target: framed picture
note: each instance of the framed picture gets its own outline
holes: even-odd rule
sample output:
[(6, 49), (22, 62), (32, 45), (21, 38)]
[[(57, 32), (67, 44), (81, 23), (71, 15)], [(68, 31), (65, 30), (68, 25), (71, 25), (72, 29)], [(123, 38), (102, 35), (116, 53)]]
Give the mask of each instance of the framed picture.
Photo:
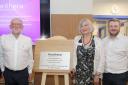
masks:
[(104, 27), (99, 28), (99, 37), (102, 39), (106, 37), (106, 26), (102, 26)]

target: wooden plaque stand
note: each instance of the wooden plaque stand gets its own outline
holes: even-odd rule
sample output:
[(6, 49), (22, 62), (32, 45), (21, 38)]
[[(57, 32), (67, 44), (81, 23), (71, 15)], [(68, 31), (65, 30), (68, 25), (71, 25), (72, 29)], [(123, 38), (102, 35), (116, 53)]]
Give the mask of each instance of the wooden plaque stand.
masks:
[[(54, 39), (52, 40), (40, 40), (36, 43), (35, 50), (35, 56), (34, 61), (35, 59), (34, 66), (34, 72), (42, 72), (42, 78), (41, 85), (45, 85), (46, 81), (47, 75), (54, 75), (55, 85), (59, 85), (59, 77), (57, 76), (62, 75), (64, 76), (64, 79), (65, 85), (69, 85), (69, 73), (70, 69), (68, 70), (61, 70), (55, 69), (57, 70), (47, 69), (39, 69), (40, 55), (41, 52), (70, 52), (70, 59), (72, 55), (73, 57), (73, 40), (60, 40), (62, 39), (58, 40)], [(71, 59), (70, 60), (71, 62)]]
[(64, 76), (64, 81), (65, 85), (69, 85), (69, 74), (65, 72), (64, 74), (64, 72), (60, 73), (56, 72), (43, 72), (42, 76), (42, 80), (41, 85), (45, 85), (46, 81), (47, 74), (48, 75), (54, 75), (55, 85), (59, 85), (59, 77), (57, 76), (62, 75)]

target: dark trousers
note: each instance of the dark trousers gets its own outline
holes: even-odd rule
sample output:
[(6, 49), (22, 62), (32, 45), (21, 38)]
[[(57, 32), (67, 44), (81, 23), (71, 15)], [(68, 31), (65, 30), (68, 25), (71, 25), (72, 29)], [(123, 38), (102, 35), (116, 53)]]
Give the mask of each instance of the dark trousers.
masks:
[(26, 67), (24, 70), (18, 71), (14, 71), (10, 70), (7, 68), (5, 68), (5, 70), (3, 74), (4, 76), (5, 81), (5, 85), (29, 85), (28, 82), (29, 73), (28, 75), (28, 70)]
[(128, 78), (128, 72), (123, 73), (119, 74), (105, 73), (103, 75), (103, 85), (126, 85)]

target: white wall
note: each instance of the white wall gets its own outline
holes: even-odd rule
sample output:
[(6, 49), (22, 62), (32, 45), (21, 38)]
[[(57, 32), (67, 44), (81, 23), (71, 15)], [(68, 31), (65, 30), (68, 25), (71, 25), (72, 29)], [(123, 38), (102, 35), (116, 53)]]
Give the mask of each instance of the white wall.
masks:
[(92, 14), (93, 4), (93, 0), (51, 0), (50, 4), (51, 3), (50, 7), (51, 5), (51, 14)]
[[(106, 1), (108, 0), (104, 0), (98, 1), (100, 0), (94, 0), (94, 9), (93, 14), (96, 15), (128, 15), (128, 0), (120, 0), (116, 1), (110, 0)], [(112, 7), (115, 3), (118, 7), (119, 11), (119, 13), (115, 14), (112, 13)]]
[(117, 4), (117, 5), (119, 8), (119, 13), (115, 15), (128, 15), (128, 8), (127, 10), (128, 6), (128, 0), (50, 0), (51, 2), (50, 1), (51, 5), (50, 3), (51, 9), (51, 14), (87, 14), (102, 15), (112, 15), (112, 6), (113, 4)]

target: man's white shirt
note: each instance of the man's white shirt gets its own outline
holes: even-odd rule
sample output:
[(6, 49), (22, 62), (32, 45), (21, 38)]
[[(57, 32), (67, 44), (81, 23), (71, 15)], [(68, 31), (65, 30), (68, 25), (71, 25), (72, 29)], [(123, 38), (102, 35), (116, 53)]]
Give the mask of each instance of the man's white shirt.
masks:
[(30, 38), (23, 35), (21, 35), (16, 39), (13, 34), (7, 34), (9, 35), (5, 35), (1, 36), (0, 43), (0, 48), (1, 46), (0, 50), (1, 66), (2, 71), (4, 71), (5, 66), (6, 67), (11, 70), (17, 71), (18, 70), (22, 70), (26, 68), (27, 66), (28, 68), (29, 73), (32, 73), (33, 61), (33, 57), (32, 46), (32, 42)]
[(103, 45), (104, 56), (101, 57), (99, 68), (99, 72), (112, 73), (116, 74), (123, 73), (127, 71), (128, 71), (128, 37), (122, 35), (118, 35), (114, 38), (109, 37), (109, 36), (104, 39), (103, 40), (102, 46)]

